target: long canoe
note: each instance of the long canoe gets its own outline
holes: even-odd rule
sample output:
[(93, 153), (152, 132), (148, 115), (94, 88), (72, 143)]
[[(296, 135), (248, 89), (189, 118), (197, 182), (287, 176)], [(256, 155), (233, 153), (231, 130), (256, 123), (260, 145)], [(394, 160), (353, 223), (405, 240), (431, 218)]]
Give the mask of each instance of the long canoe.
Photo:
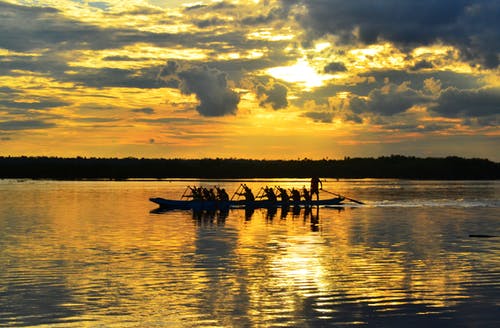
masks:
[(299, 206), (303, 207), (312, 206), (333, 206), (342, 204), (345, 198), (343, 197), (337, 197), (333, 198), (307, 201), (291, 201), (287, 202), (263, 200), (247, 201), (243, 200), (221, 201), (197, 200), (178, 200), (166, 199), (159, 197), (155, 198), (150, 198), (150, 201), (159, 205), (163, 209), (184, 209), (207, 210), (223, 209), (243, 207), (248, 208), (267, 208), (289, 206)]

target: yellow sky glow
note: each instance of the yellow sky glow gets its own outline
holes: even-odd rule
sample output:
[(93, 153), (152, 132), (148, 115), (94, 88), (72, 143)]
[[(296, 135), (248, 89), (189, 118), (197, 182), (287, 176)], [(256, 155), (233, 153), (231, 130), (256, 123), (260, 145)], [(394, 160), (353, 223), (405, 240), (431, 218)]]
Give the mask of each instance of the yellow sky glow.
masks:
[[(426, 154), (449, 155), (447, 145), (470, 142), (461, 155), (500, 159), (492, 137), (498, 136), (498, 110), (494, 104), (500, 85), (498, 68), (485, 68), (485, 64), (469, 61), (459, 46), (441, 41), (404, 47), (383, 38), (370, 44), (342, 42), (334, 35), (326, 34), (314, 39), (296, 18), (308, 14), (307, 9), (313, 2), (301, 7), (292, 6), (287, 17), (280, 1), (195, 2), (154, 0), (83, 2), (66, 0), (12, 1), (4, 24), (9, 24), (8, 41), (0, 44), (0, 155), (73, 155), (161, 157), (167, 156), (190, 157), (311, 158), (383, 155), (401, 151), (409, 153), (430, 146)], [(175, 63), (170, 72), (163, 71), (167, 62)], [(213, 107), (219, 109), (226, 106), (235, 106), (212, 114)], [(466, 108), (469, 100), (475, 105)]]

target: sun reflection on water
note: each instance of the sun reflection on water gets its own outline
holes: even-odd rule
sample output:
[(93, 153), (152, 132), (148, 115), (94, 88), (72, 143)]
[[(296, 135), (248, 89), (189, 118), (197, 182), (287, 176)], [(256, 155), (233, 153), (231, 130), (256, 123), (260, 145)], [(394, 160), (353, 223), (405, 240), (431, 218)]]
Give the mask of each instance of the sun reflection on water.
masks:
[[(226, 213), (194, 213), (190, 211), (150, 212), (151, 205), (144, 201), (153, 194), (180, 195), (186, 182), (115, 182), (68, 183), (38, 182), (29, 188), (8, 187), (9, 195), (0, 211), (0, 268), (0, 325), (67, 324), (74, 321), (76, 325), (135, 326), (139, 322), (154, 326), (310, 326), (402, 323), (412, 319), (415, 326), (429, 318), (440, 321), (451, 317), (459, 319), (466, 315), (482, 322), (491, 323), (497, 298), (499, 248), (496, 242), (471, 241), (460, 237), (466, 229), (478, 228), (478, 223), (470, 218), (473, 210), (456, 208), (354, 207), (291, 210), (255, 210), (233, 209)], [(305, 181), (265, 181), (265, 184), (301, 188)], [(493, 209), (485, 208), (480, 214), (495, 230)], [(326, 182), (324, 187), (344, 192), (346, 186), (341, 182)], [(400, 189), (388, 187), (389, 181), (378, 194), (394, 197), (389, 191), (401, 193)], [(359, 182), (351, 189), (360, 192), (368, 188)], [(226, 182), (227, 190), (235, 190), (236, 182)], [(249, 181), (252, 188), (263, 185), (261, 181)], [(413, 197), (418, 187), (406, 192)]]

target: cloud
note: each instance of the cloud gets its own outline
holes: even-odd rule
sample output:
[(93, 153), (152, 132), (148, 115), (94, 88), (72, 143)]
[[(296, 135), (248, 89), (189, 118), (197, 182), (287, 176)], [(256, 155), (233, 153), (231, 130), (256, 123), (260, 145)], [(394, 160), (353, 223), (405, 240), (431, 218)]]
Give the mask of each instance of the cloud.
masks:
[(360, 42), (367, 44), (373, 44), (382, 41), (389, 41), (402, 47), (412, 47), (442, 43), (454, 46), (460, 50), (463, 57), (472, 62), (478, 62), (488, 68), (496, 68), (499, 64), (500, 32), (500, 2), (496, 0), (429, 0), (411, 1), (389, 0), (374, 1), (370, 0), (347, 1), (341, 0), (319, 0), (315, 1), (297, 0), (282, 0), (283, 6), (288, 7), (294, 4), (307, 9), (296, 16), (298, 20), (308, 31), (309, 37), (314, 39), (328, 34), (337, 36), (340, 42), (346, 44), (353, 44)]
[(388, 123), (384, 126), (385, 130), (401, 132), (409, 132), (426, 133), (447, 130), (453, 128), (455, 125), (455, 123), (449, 122), (440, 122), (436, 123), (415, 121), (416, 122), (410, 122)]
[(333, 112), (329, 112), (323, 111), (321, 112), (308, 112), (304, 113), (304, 116), (312, 119), (317, 122), (326, 123), (331, 123), (334, 117)]
[(493, 115), (500, 115), (500, 87), (494, 88), (484, 88), (469, 90), (462, 90), (455, 88), (448, 88), (441, 92), (434, 105), (429, 108), (441, 115), (448, 117), (479, 117)]
[(12, 109), (42, 110), (71, 105), (67, 102), (54, 99), (44, 98), (40, 98), (35, 101), (27, 102), (10, 101), (10, 100), (4, 101), (6, 100), (0, 100), (0, 107), (4, 107)]
[(167, 61), (166, 65), (161, 68), (159, 76), (160, 78), (163, 77), (167, 77), (171, 75), (175, 75), (179, 69), (181, 67), (180, 66), (177, 62), (173, 61)]
[(239, 95), (228, 87), (227, 82), (227, 74), (216, 69), (209, 68), (206, 66), (192, 68), (181, 72), (178, 75), (181, 80), (181, 91), (186, 94), (190, 94), (194, 93), (201, 103), (195, 108), (202, 116), (222, 116), (230, 114), (235, 114), (237, 110), (237, 106), (240, 100)]
[(76, 118), (72, 120), (76, 122), (89, 123), (104, 123), (117, 122), (121, 120), (116, 118), (95, 117), (94, 117), (85, 117), (81, 118)]
[[(266, 68), (290, 58), (283, 53), (288, 41), (273, 41), (273, 48), (268, 48), (269, 41), (243, 37), (246, 33), (237, 22), (235, 28), (219, 30), (216, 34), (210, 27), (210, 23), (224, 24), (220, 17), (232, 17), (240, 14), (237, 7), (226, 3), (215, 4), (207, 7), (210, 12), (194, 10), (190, 11), (190, 16), (174, 18), (170, 16), (160, 15), (158, 9), (146, 12), (151, 18), (150, 24), (166, 25), (193, 24), (206, 20), (203, 31), (196, 29), (172, 33), (135, 28), (131, 21), (130, 27), (114, 27), (110, 24), (100, 25), (98, 20), (90, 23), (70, 18), (61, 10), (49, 7), (23, 6), (0, 2), (0, 48), (9, 49), (11, 53), (1, 55), (0, 75), (10, 75), (17, 74), (21, 71), (30, 71), (49, 75), (59, 81), (72, 82), (91, 87), (121, 87), (154, 88), (166, 87), (179, 88), (178, 80), (164, 80), (160, 84), (157, 78), (159, 67), (154, 67), (149, 63), (140, 63), (159, 59), (146, 51), (143, 58), (132, 58), (126, 55), (106, 55), (101, 58), (96, 53), (96, 59), (102, 61), (102, 65), (107, 67), (90, 67), (85, 64), (79, 65), (79, 51), (105, 51), (109, 49), (120, 49), (128, 46), (134, 47), (141, 43), (155, 47), (179, 50), (185, 48), (196, 49), (205, 53), (211, 60), (209, 66), (225, 72), (234, 80), (241, 78), (244, 73)], [(252, 54), (256, 49), (268, 49), (273, 59), (265, 57), (244, 57)], [(215, 59), (215, 55), (223, 55), (227, 53), (241, 53), (243, 57), (235, 59)], [(117, 64), (112, 62), (134, 62), (138, 68), (130, 68), (130, 65), (119, 68)], [(118, 19), (115, 12), (101, 13), (111, 20)], [(141, 12), (132, 11), (124, 14), (131, 15), (145, 14)], [(197, 64), (192, 60), (193, 65), (209, 64), (205, 59), (203, 63)], [(22, 53), (21, 57), (12, 53)], [(243, 5), (242, 10), (249, 10)], [(216, 21), (209, 17), (217, 17)]]
[(462, 89), (455, 87), (442, 88), (441, 80), (429, 78), (424, 81), (421, 89), (410, 88), (410, 82), (405, 82), (399, 85), (393, 83), (389, 83), (380, 88), (376, 88), (369, 92), (368, 96), (359, 96), (355, 95), (350, 98), (348, 103), (348, 107), (354, 114), (371, 113), (378, 114), (384, 116), (391, 116), (403, 113), (414, 106), (418, 105), (426, 108), (434, 113), (443, 117), (458, 118), (477, 118), (500, 115), (500, 87), (484, 87), (472, 89)]
[(416, 63), (410, 68), (411, 70), (416, 71), (424, 69), (430, 69), (434, 67), (434, 65), (430, 62), (426, 60), (421, 60)]
[[(188, 32), (184, 33), (167, 33), (143, 31), (139, 29), (110, 27), (95, 25), (69, 18), (60, 10), (48, 7), (24, 6), (5, 3), (0, 1), (0, 48), (18, 51), (29, 51), (47, 49), (61, 51), (66, 50), (85, 49), (98, 50), (122, 47), (140, 42), (154, 44), (160, 46), (176, 46), (196, 41), (196, 35)], [(141, 13), (128, 13), (138, 15)], [(201, 37), (207, 38), (207, 35)]]
[(410, 82), (414, 89), (424, 89), (425, 81), (431, 78), (438, 79), (441, 83), (443, 88), (454, 87), (461, 89), (475, 89), (484, 86), (484, 81), (481, 80), (481, 76), (450, 71), (423, 71), (415, 72), (402, 70), (383, 69), (379, 70), (374, 70), (359, 75), (368, 79), (372, 78), (371, 82), (361, 83), (348, 87), (348, 91), (352, 91), (361, 95), (365, 95), (374, 88), (380, 88), (384, 86), (386, 80), (389, 80), (391, 83), (399, 85), (403, 83)]
[(226, 25), (227, 22), (224, 20), (217, 17), (211, 17), (211, 18), (196, 20), (193, 22), (196, 26), (200, 28), (204, 28), (214, 26), (222, 26)]
[(343, 72), (347, 71), (347, 69), (344, 63), (340, 62), (332, 62), (330, 63), (324, 67), (324, 72), (326, 73), (330, 73)]
[(206, 65), (196, 66), (188, 66), (184, 67), (174, 61), (169, 61), (160, 73), (160, 79), (164, 81), (179, 81), (178, 86), (182, 93), (187, 94), (195, 94), (200, 103), (196, 108), (199, 114), (210, 117), (236, 114), (237, 110), (237, 106), (240, 100), (239, 94), (232, 90), (228, 85), (228, 81), (226, 73), (214, 68), (210, 68)]
[(350, 99), (350, 109), (356, 114), (368, 112), (384, 115), (395, 115), (406, 111), (415, 105), (428, 102), (429, 98), (420, 92), (409, 87), (409, 83), (403, 83), (399, 85), (390, 83), (379, 89), (374, 89), (369, 93), (367, 97), (362, 97), (356, 96)]
[(13, 120), (11, 121), (6, 121), (0, 122), (0, 130), (8, 131), (19, 130), (23, 130), (42, 129), (51, 128), (57, 126), (53, 123), (47, 122), (40, 120)]
[(139, 108), (130, 110), (132, 111), (132, 112), (148, 114), (148, 115), (153, 114), (155, 113), (154, 109), (149, 107), (144, 107), (146, 108)]
[[(161, 117), (163, 118), (150, 119), (140, 118), (142, 119), (137, 119), (134, 121), (144, 123), (161, 125), (170, 124), (174, 126), (184, 125), (188, 126), (199, 125), (203, 125), (209, 123), (207, 119), (197, 119), (181, 117)], [(214, 123), (211, 119), (210, 123)]]
[(62, 74), (59, 79), (98, 88), (105, 87), (119, 87), (142, 88), (147, 88), (151, 89), (164, 87), (169, 85), (166, 82), (158, 79), (158, 67), (151, 67), (153, 68), (135, 69), (105, 68), (80, 68), (75, 72), (71, 74)]
[(72, 47), (76, 43), (82, 44), (87, 42), (94, 44), (103, 38), (99, 28), (63, 17), (58, 9), (47, 7), (30, 7), (11, 4), (0, 2), (0, 36), (0, 47), (17, 51), (22, 51), (46, 48), (48, 44)]
[(260, 105), (263, 106), (267, 104), (271, 105), (274, 110), (285, 108), (288, 106), (287, 95), (288, 90), (286, 86), (280, 83), (273, 83), (269, 86), (259, 85), (257, 87), (257, 94), (260, 99)]

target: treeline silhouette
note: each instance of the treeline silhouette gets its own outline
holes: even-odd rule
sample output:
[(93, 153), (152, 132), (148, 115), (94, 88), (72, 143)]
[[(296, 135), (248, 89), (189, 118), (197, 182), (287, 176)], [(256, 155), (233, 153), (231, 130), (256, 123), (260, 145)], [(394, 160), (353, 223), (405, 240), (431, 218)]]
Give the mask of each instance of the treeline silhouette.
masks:
[(454, 180), (459, 179), (477, 180), (484, 179), (500, 179), (500, 164), (486, 159), (468, 159), (457, 157), (435, 158), (422, 158), (394, 155), (376, 158), (351, 158), (347, 157), (342, 160), (333, 160), (329, 159), (317, 160), (304, 159), (300, 160), (261, 160), (239, 159), (161, 159), (129, 158), (89, 158), (81, 157), (71, 158), (49, 157), (0, 157), (0, 178), (62, 179), (67, 180), (90, 179), (103, 179), (122, 180), (132, 178), (232, 178), (303, 178), (314, 176), (333, 178), (385, 178)]

